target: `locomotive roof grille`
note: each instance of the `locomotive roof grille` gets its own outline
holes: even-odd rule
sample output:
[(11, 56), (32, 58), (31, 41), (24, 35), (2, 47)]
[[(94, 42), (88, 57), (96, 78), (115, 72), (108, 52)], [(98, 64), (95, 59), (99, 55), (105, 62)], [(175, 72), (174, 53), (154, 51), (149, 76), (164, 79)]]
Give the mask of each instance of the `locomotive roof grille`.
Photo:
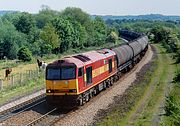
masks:
[(82, 61), (82, 62), (86, 62), (91, 60), (90, 59), (84, 55), (75, 55), (77, 56), (73, 56), (73, 57), (78, 59)]

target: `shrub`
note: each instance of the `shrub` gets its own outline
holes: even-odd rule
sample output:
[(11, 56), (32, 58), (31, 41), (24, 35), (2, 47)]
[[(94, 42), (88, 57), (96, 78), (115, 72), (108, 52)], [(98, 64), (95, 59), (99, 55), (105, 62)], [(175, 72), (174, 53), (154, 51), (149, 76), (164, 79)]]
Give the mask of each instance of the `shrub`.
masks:
[(175, 81), (173, 82), (180, 82), (180, 71), (176, 73), (176, 75), (173, 80)]
[(21, 47), (20, 50), (19, 49), (17, 56), (18, 54), (18, 59), (24, 61), (24, 62), (29, 61), (33, 60), (32, 59), (32, 54), (27, 47)]

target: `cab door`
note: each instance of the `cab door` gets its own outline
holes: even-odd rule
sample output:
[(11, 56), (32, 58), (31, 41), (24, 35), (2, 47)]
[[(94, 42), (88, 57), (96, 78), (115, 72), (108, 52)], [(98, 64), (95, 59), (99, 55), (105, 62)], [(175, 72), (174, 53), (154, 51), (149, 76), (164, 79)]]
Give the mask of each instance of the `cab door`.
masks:
[(80, 67), (79, 69), (78, 67), (78, 81), (79, 91), (83, 90), (84, 84), (85, 86), (84, 75), (84, 67)]

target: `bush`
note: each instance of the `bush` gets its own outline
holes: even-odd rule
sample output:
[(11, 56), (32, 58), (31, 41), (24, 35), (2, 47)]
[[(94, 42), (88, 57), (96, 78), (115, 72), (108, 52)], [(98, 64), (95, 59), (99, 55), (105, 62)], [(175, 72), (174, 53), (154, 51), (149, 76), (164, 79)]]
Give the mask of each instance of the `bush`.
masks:
[(24, 62), (29, 61), (33, 60), (32, 59), (32, 54), (27, 47), (21, 47), (20, 50), (19, 49), (17, 56), (18, 54), (18, 59), (24, 61)]
[(180, 71), (176, 73), (176, 75), (173, 80), (175, 81), (173, 82), (180, 82)]

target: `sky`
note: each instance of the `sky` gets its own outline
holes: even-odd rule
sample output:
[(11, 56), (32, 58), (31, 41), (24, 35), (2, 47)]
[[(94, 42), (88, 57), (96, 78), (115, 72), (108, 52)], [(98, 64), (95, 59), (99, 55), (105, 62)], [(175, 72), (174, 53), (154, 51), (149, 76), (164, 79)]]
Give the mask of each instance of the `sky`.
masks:
[(51, 9), (55, 10), (60, 11), (66, 8), (67, 7), (78, 7), (82, 9), (84, 11), (90, 14), (103, 15), (133, 15), (154, 14), (172, 15), (176, 15), (180, 16), (180, 0), (0, 0), (0, 10), (9, 10), (24, 11), (32, 13), (37, 13), (41, 9), (42, 5), (46, 5), (50, 7)]

